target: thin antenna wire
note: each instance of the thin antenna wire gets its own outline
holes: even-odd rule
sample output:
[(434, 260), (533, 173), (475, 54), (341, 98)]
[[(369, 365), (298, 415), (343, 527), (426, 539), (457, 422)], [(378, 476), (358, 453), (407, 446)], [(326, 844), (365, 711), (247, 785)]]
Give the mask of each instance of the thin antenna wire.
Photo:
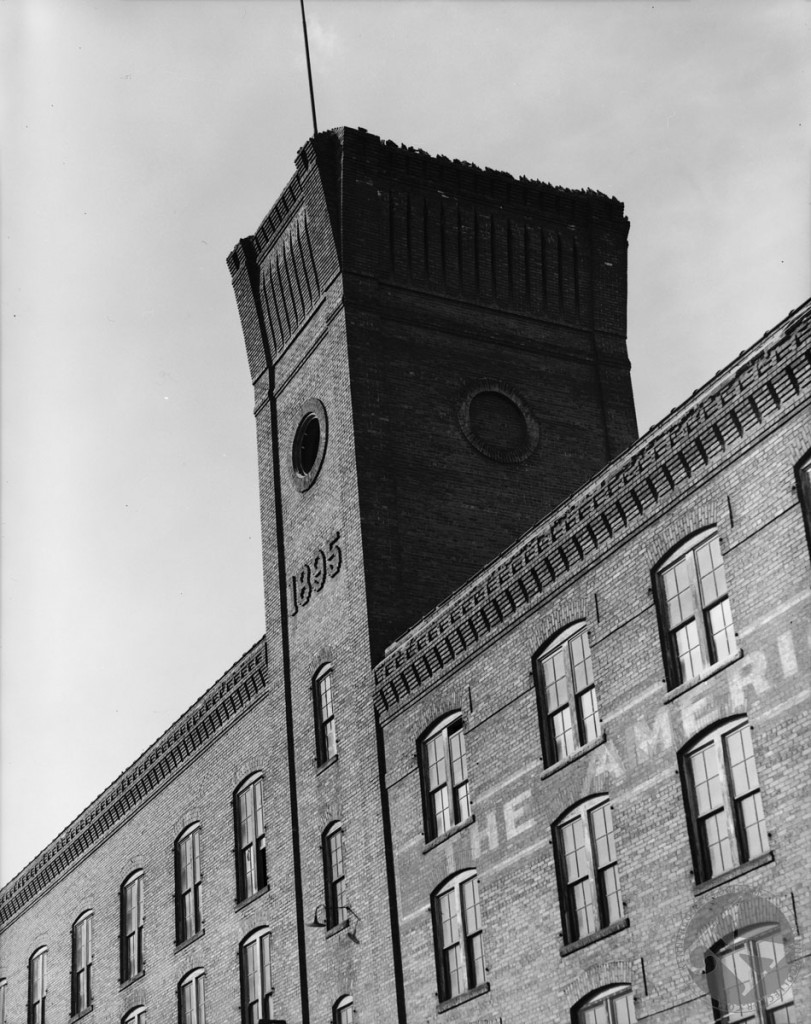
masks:
[(318, 133), (316, 115), (313, 85), (307, 28), (304, 4), (304, 0), (300, 0), (305, 47), (306, 58), (313, 125), (314, 135)]

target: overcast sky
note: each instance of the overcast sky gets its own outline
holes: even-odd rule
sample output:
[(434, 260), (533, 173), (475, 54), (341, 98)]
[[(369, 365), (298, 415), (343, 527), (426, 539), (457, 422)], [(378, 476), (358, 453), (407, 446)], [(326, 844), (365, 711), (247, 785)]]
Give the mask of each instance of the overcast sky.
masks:
[[(2, 881), (17, 873), (263, 633), (263, 616), (253, 402), (242, 338), (225, 258), (238, 238), (253, 232), (293, 172), (296, 151), (312, 133), (298, 0), (8, 0), (0, 4), (3, 78), (2, 227)], [(807, 0), (732, 3), (628, 0), (307, 0), (319, 126), (359, 125), (385, 138), (563, 186), (598, 189), (623, 201), (630, 220), (629, 341), (640, 426), (644, 430), (809, 296), (811, 5)]]

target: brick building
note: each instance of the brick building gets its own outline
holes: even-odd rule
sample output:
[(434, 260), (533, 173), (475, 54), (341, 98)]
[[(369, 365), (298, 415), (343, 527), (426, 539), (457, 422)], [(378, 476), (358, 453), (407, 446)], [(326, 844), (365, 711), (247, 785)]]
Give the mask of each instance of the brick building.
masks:
[(596, 193), (560, 189), (392, 145), (361, 131), (343, 129), (316, 136), (298, 153), (295, 175), (261, 225), (229, 258), (255, 392), (267, 624), (265, 636), (1, 893), (0, 1024), (96, 1019), (124, 1024), (425, 1021), (679, 1024), (730, 1020), (777, 1024), (811, 1021), (807, 936), (811, 921), (808, 773), (803, 747), (810, 723), (811, 302), (794, 312), (643, 437), (637, 440), (625, 339), (626, 220), (620, 203)]

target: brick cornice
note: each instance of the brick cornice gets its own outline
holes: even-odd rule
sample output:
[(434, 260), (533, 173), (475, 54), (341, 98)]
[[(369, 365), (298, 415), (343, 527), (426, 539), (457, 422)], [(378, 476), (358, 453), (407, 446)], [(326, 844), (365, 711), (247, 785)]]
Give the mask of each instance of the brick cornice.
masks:
[(567, 583), (587, 563), (603, 555), (668, 504), (751, 445), (811, 397), (811, 300), (807, 301), (672, 412), (504, 554), (389, 648), (384, 659), (375, 668), (375, 707), (384, 716), (412, 698), (437, 677), (497, 637), (530, 608)]
[(184, 769), (192, 757), (264, 694), (267, 684), (267, 660), (264, 638), (258, 642), (131, 766), (0, 892), (0, 925), (6, 925), (93, 848), (101, 844), (113, 830), (129, 817), (155, 792)]

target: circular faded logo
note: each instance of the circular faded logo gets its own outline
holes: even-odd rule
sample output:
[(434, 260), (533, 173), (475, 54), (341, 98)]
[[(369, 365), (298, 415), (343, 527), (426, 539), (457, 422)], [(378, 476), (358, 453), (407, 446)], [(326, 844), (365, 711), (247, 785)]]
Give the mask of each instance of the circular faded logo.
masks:
[(788, 1004), (792, 999), (792, 984), (797, 975), (802, 956), (793, 927), (777, 899), (761, 891), (741, 887), (725, 888), (684, 918), (678, 931), (676, 953), (696, 986), (724, 1004), (724, 1010), (730, 1018)]

